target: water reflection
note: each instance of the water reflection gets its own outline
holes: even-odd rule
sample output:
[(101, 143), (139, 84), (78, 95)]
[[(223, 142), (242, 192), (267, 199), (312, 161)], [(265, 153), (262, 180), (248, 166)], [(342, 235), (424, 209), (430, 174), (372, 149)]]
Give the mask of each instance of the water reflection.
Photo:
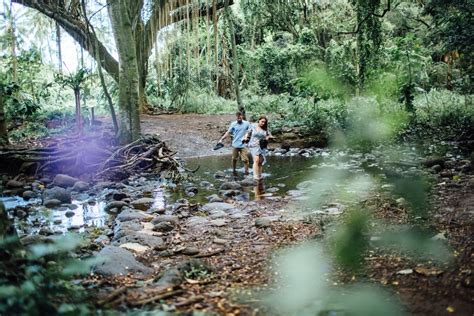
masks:
[(254, 186), (254, 190), (255, 200), (260, 200), (264, 199), (265, 195), (265, 190), (263, 180), (258, 180), (260, 181), (256, 181), (256, 185)]

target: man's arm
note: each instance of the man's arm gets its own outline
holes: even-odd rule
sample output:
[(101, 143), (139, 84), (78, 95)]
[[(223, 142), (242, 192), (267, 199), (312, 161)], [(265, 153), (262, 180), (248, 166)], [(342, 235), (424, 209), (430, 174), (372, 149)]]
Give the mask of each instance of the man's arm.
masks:
[(222, 143), (224, 139), (228, 137), (230, 134), (229, 130), (228, 132), (227, 130), (226, 132), (221, 138), (219, 141), (219, 143)]

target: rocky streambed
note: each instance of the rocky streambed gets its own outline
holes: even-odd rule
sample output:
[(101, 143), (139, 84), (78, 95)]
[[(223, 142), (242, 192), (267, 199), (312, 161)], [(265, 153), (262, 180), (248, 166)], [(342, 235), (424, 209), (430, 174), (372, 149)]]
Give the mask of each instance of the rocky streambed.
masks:
[[(421, 159), (414, 148), (403, 148), (402, 159), (394, 159), (392, 153), (400, 153), (401, 148), (381, 149), (366, 153), (343, 151), (311, 149), (276, 149), (271, 152), (266, 166), (263, 183), (256, 183), (241, 172), (235, 177), (229, 168), (230, 156), (189, 159), (186, 163), (190, 169), (201, 166), (195, 174), (179, 184), (162, 180), (157, 175), (143, 174), (134, 175), (121, 182), (86, 182), (64, 175), (49, 178), (35, 179), (26, 177), (4, 178), (3, 200), (24, 244), (45, 242), (68, 231), (75, 231), (89, 236), (89, 254), (97, 255), (105, 260), (95, 265), (91, 279), (84, 281), (85, 286), (94, 285), (101, 278), (111, 278), (108, 284), (97, 289), (102, 305), (126, 308), (157, 304), (164, 299), (171, 299), (168, 309), (182, 309), (191, 306), (195, 309), (229, 313), (242, 309), (252, 309), (247, 301), (245, 307), (234, 305), (229, 298), (241, 289), (257, 285), (265, 287), (272, 279), (265, 272), (270, 251), (280, 245), (286, 245), (323, 235), (323, 226), (341, 215), (351, 201), (347, 196), (360, 191), (352, 185), (364, 182), (344, 181), (344, 179), (376, 179), (378, 190), (389, 191), (394, 187), (384, 182), (392, 173), (410, 174), (431, 173), (441, 177), (452, 177), (458, 172), (469, 172), (472, 164), (453, 154), (434, 159)], [(402, 209), (406, 200), (394, 198), (394, 205)], [(121, 290), (120, 294), (114, 294), (117, 289)]]

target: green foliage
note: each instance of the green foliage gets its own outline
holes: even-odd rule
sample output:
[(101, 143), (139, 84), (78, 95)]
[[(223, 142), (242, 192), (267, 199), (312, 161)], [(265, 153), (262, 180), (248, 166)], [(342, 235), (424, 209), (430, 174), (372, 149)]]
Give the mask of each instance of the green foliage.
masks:
[[(0, 289), (0, 313), (7, 315), (90, 315), (91, 311), (86, 302), (87, 294), (82, 287), (73, 284), (71, 280), (79, 275), (89, 273), (91, 266), (98, 261), (94, 259), (79, 260), (72, 257), (69, 253), (80, 245), (81, 241), (77, 236), (68, 235), (58, 239), (52, 244), (45, 244), (35, 245), (28, 249), (22, 250), (18, 248), (17, 244), (7, 243), (3, 239), (2, 248), (4, 253), (0, 261), (1, 269), (0, 277), (2, 285)], [(9, 254), (6, 258), (5, 252)]]
[(311, 67), (310, 70), (302, 74), (302, 76), (294, 81), (295, 88), (300, 96), (309, 96), (314, 98), (316, 102), (320, 100), (326, 100), (330, 98), (346, 98), (349, 94), (349, 89), (335, 78), (336, 77), (331, 74), (321, 62)]
[(63, 86), (67, 86), (71, 88), (75, 91), (79, 91), (83, 86), (83, 85), (90, 76), (90, 70), (85, 68), (80, 68), (76, 71), (72, 73), (68, 75), (60, 74), (56, 74), (55, 79), (55, 81)]
[(406, 133), (410, 134), (413, 136), (424, 137), (426, 136), (449, 140), (470, 139), (474, 138), (474, 108), (470, 102), (469, 98), (450, 91), (439, 91), (434, 89), (429, 92), (422, 92), (415, 96), (414, 101), (415, 115)]
[(343, 226), (338, 229), (330, 241), (333, 252), (337, 263), (346, 268), (353, 269), (359, 269), (362, 264), (362, 260), (369, 245), (368, 234), (368, 221), (369, 217), (367, 213), (361, 210), (348, 210), (349, 214), (345, 221)]

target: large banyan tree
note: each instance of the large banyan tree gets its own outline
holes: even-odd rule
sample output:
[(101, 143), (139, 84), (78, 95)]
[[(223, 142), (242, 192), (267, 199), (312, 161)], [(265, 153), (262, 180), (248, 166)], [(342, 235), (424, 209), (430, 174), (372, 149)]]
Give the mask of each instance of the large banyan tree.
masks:
[[(106, 0), (105, 6), (108, 10), (114, 36), (116, 49), (118, 54), (118, 60), (114, 58), (105, 45), (100, 41), (88, 19), (85, 0), (12, 0), (12, 1), (37, 10), (54, 20), (86, 50), (118, 84), (119, 90), (119, 96), (118, 103), (120, 115), (119, 137), (122, 142), (126, 143), (139, 137), (140, 131), (140, 121), (139, 117), (140, 109), (146, 105), (145, 86), (148, 70), (148, 61), (152, 52), (157, 39), (157, 34), (161, 29), (190, 17), (189, 12), (199, 12), (199, 16), (216, 16), (216, 11), (224, 7), (224, 1), (201, 2), (197, 0)], [(143, 14), (146, 6), (147, 15)], [(232, 0), (227, 1), (232, 4)]]

